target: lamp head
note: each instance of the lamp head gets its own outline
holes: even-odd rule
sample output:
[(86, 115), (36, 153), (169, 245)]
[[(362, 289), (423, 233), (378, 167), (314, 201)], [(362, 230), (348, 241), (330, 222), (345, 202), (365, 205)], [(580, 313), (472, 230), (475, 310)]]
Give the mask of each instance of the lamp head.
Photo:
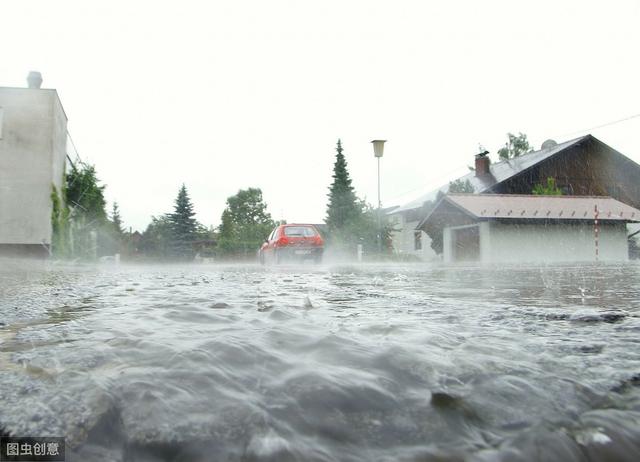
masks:
[(370, 142), (373, 144), (374, 148), (374, 156), (378, 158), (382, 157), (383, 156), (384, 144), (387, 140), (374, 140)]

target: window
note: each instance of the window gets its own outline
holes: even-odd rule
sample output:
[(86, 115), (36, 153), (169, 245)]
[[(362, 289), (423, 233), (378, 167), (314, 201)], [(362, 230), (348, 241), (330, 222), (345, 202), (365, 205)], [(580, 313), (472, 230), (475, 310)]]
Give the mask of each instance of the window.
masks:
[(312, 237), (316, 235), (315, 231), (312, 227), (304, 226), (306, 227), (300, 226), (289, 226), (285, 228), (285, 235), (293, 237)]
[(421, 250), (422, 248), (422, 231), (415, 231), (414, 234), (414, 250)]

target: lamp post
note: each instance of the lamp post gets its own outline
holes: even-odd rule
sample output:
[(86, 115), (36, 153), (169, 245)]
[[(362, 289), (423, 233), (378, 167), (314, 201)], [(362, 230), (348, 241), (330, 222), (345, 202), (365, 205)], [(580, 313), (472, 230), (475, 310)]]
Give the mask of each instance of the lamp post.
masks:
[(380, 183), (380, 159), (383, 155), (384, 148), (384, 144), (387, 140), (373, 140), (372, 142), (374, 149), (374, 155), (377, 159), (377, 171), (378, 193), (378, 206), (377, 221), (378, 231), (377, 235), (378, 239), (378, 247), (379, 253), (382, 253), (382, 236), (381, 213)]

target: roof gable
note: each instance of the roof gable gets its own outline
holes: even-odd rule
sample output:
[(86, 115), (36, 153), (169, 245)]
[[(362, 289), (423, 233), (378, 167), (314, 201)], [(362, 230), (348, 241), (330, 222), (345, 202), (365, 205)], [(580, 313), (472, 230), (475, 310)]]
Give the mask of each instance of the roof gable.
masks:
[[(606, 145), (590, 135), (586, 135), (543, 149), (523, 154), (514, 158), (490, 164), (490, 174), (483, 178), (476, 176), (475, 171), (472, 171), (458, 179), (464, 182), (467, 181), (473, 186), (476, 194), (486, 192), (497, 185), (526, 171), (544, 161), (574, 146), (587, 139), (594, 139), (606, 146)], [(448, 183), (422, 196), (417, 199), (397, 208), (389, 213), (396, 213), (417, 208), (422, 207), (425, 202), (436, 200), (439, 191), (445, 194), (448, 192), (449, 185)]]

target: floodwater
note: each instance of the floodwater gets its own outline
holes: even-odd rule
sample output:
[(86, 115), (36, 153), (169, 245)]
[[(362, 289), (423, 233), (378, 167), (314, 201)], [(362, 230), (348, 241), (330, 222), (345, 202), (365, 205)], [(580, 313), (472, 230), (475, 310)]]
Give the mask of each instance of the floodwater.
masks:
[(68, 461), (372, 461), (487, 460), (576, 461), (635, 461), (640, 455), (640, 267), (636, 265), (466, 267), (446, 268), (422, 265), (285, 266), (265, 269), (254, 265), (73, 267), (3, 263), (0, 269), (0, 429), (15, 436), (65, 436)]

